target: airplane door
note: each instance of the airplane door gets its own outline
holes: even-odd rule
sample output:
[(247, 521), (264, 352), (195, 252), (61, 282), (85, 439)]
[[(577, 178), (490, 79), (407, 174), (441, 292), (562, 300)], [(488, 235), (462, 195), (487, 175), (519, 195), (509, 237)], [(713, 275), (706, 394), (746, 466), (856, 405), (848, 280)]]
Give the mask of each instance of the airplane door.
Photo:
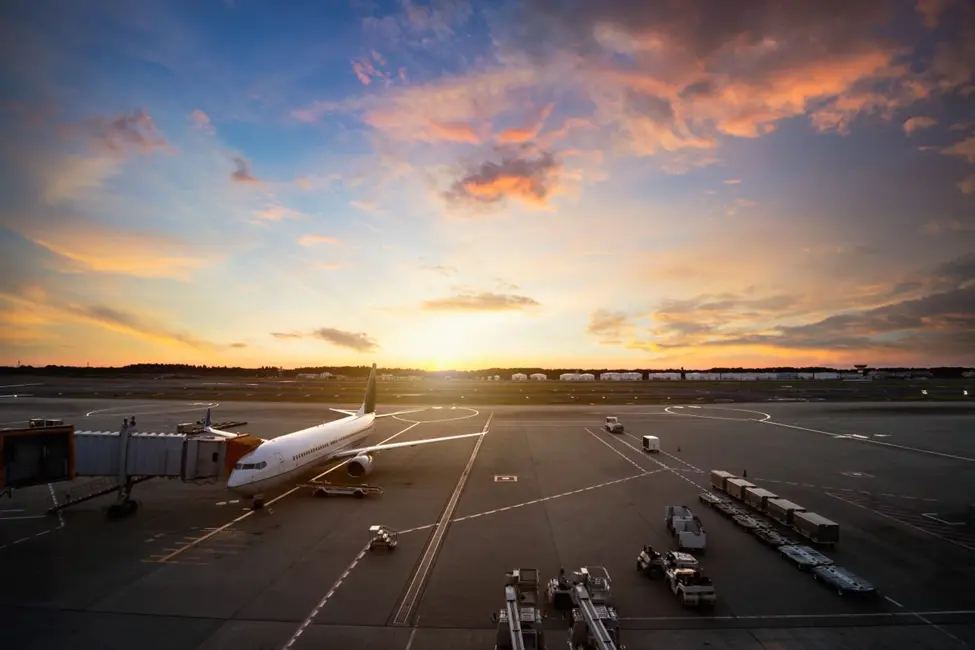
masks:
[(278, 452), (275, 452), (275, 456), (276, 456), (279, 462), (279, 466), (284, 464), (284, 460), (283, 456)]

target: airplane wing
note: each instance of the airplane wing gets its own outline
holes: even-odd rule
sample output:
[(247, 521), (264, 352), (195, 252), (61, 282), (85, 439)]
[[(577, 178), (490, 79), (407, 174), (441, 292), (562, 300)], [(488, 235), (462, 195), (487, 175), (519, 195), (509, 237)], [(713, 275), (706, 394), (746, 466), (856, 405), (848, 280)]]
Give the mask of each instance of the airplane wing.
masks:
[(465, 434), (429, 439), (425, 439), (401, 442), (376, 445), (341, 451), (331, 456), (334, 458), (346, 458), (353, 457), (363, 454), (373, 453), (391, 449), (411, 447), (426, 444), (469, 438), (486, 435), (487, 430), (474, 433)]
[[(378, 414), (375, 415), (376, 418), (380, 418), (406, 414), (426, 410), (424, 407), (419, 409), (415, 409), (399, 411), (390, 413)], [(359, 411), (330, 408), (330, 410), (346, 415), (356, 415)]]
[[(205, 433), (228, 439), (240, 437), (247, 434), (224, 431), (217, 429), (212, 426), (212, 420), (211, 409), (208, 408), (203, 424), (203, 430)], [(254, 437), (264, 442), (266, 442), (266, 439)]]

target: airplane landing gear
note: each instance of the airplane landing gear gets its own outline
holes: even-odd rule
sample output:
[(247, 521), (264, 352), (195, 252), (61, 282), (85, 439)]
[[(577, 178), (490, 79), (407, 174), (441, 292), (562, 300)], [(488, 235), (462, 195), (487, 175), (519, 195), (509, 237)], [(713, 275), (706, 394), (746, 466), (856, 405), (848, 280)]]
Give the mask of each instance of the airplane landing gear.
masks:
[(251, 506), (251, 510), (259, 510), (264, 508), (265, 502), (263, 495), (258, 495), (253, 498)]

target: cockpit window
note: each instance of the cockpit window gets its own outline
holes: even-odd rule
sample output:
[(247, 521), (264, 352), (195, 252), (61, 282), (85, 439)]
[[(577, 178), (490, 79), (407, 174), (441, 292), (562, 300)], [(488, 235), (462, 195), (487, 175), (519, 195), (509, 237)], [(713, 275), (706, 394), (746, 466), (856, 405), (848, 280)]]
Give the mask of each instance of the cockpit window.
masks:
[(234, 469), (241, 470), (257, 470), (262, 469), (266, 467), (267, 463), (266, 461), (262, 461), (257, 463), (239, 463), (235, 464)]

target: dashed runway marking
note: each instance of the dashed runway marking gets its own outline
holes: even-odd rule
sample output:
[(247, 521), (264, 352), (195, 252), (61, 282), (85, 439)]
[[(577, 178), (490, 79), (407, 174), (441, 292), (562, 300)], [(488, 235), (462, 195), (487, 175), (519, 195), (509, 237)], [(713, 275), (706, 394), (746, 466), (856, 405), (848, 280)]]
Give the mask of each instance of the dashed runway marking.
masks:
[(824, 485), (816, 485), (805, 483), (756, 477), (749, 477), (750, 481), (788, 485), (798, 487), (814, 488), (826, 491), (835, 491), (846, 492), (877, 496), (935, 503), (939, 501), (938, 499), (918, 496), (889, 493), (876, 493), (859, 489)]
[(584, 429), (597, 440), (637, 469), (642, 472), (647, 470), (645, 468), (637, 463), (604, 440), (588, 428)]
[(940, 539), (951, 544), (975, 552), (975, 535), (956, 530), (949, 526), (945, 526), (926, 518), (922, 515), (903, 510), (890, 505), (876, 502), (864, 497), (851, 494), (842, 496), (829, 492), (825, 492), (828, 496), (872, 513), (880, 517), (894, 521), (915, 530)]
[[(525, 502), (519, 503), (488, 511), (481, 512), (452, 519), (451, 523), (463, 521), (545, 502), (625, 482), (662, 472), (663, 470), (646, 471), (641, 469), (641, 473), (627, 477), (606, 482)], [(399, 535), (431, 529), (437, 524), (429, 524), (399, 531)]]
[[(640, 449), (632, 445), (622, 438), (615, 438), (620, 442), (643, 457), (658, 465), (664, 470), (671, 472), (676, 476), (702, 490), (707, 492), (707, 488), (684, 476), (681, 471), (666, 464), (656, 459), (651, 457)], [(632, 464), (638, 467), (642, 470), (646, 471), (643, 467), (638, 465), (633, 461), (627, 457), (618, 450), (614, 448), (613, 450), (628, 460)], [(595, 436), (587, 427), (586, 431)], [(600, 441), (605, 442), (601, 438), (597, 437)]]
[[(27, 541), (41, 537), (50, 533), (61, 529), (65, 527), (65, 523), (62, 512), (58, 509), (57, 514), (58, 525), (16, 540), (6, 544), (0, 545), (0, 550), (14, 546)], [(47, 486), (52, 500), (52, 504), (55, 508), (58, 504), (57, 498), (52, 484), (48, 482)], [(18, 519), (33, 518), (35, 517), (15, 517), (10, 519)], [(48, 515), (43, 515), (36, 518), (43, 518)], [(14, 509), (12, 510), (23, 511), (22, 509)]]
[(759, 422), (770, 425), (811, 432), (829, 436), (838, 439), (852, 440), (863, 443), (884, 446), (929, 455), (968, 462), (975, 462), (975, 458), (973, 458), (926, 449), (875, 440), (858, 434), (841, 434), (768, 420), (756, 420)]
[(367, 543), (359, 552), (351, 563), (344, 571), (328, 591), (311, 612), (304, 620), (296, 631), (283, 647), (283, 650), (288, 650), (303, 633), (319, 613), (324, 606), (342, 584), (351, 572), (362, 559), (368, 551), (369, 546)]

